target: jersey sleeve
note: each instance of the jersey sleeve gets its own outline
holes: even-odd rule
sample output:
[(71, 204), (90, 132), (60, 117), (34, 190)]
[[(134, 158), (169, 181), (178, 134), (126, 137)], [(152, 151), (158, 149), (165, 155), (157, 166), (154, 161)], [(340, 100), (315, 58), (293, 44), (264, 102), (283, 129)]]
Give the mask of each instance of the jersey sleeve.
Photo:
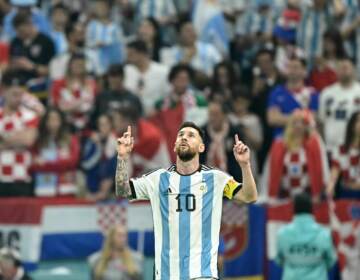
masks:
[(222, 182), (224, 182), (223, 191), (223, 196), (229, 199), (232, 199), (239, 190), (241, 189), (242, 185), (242, 184), (236, 181), (233, 177), (228, 174), (224, 172), (221, 172)]
[(157, 173), (158, 172), (155, 171), (148, 173), (140, 177), (135, 178), (131, 178), (130, 181), (129, 180), (132, 196), (132, 200), (148, 200), (150, 199), (154, 189), (156, 177), (157, 177)]

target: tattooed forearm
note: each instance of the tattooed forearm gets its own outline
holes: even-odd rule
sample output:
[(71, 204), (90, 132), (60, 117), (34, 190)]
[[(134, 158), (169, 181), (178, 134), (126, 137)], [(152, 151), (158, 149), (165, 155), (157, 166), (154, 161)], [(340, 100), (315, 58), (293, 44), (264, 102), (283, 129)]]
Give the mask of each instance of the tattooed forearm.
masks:
[(122, 158), (118, 157), (117, 160), (117, 166), (115, 178), (115, 183), (116, 195), (122, 197), (128, 198), (131, 197), (131, 192), (128, 175), (128, 159), (126, 158)]

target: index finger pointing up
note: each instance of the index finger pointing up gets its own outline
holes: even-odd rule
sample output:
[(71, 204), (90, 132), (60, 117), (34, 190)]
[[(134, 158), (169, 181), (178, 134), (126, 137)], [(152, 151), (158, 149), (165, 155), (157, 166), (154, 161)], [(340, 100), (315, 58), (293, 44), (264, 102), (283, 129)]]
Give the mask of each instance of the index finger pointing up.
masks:
[(239, 140), (238, 134), (235, 134), (235, 142), (237, 145), (240, 141)]
[(131, 126), (129, 125), (127, 129), (127, 132), (130, 137), (131, 135)]

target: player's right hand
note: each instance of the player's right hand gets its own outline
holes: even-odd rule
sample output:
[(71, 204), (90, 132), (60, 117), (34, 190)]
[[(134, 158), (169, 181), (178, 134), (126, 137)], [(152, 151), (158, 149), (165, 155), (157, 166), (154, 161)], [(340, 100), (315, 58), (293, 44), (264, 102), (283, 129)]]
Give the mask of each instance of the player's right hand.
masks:
[(117, 144), (118, 156), (122, 158), (124, 158), (128, 157), (131, 152), (133, 148), (134, 143), (134, 139), (131, 135), (131, 126), (128, 126), (127, 130), (123, 135), (123, 136), (117, 139)]

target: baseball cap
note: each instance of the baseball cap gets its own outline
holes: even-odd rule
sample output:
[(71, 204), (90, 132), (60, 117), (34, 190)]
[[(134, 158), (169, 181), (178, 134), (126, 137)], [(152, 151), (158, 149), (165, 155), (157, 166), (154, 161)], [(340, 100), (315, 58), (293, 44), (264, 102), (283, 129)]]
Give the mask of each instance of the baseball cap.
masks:
[(11, 0), (11, 4), (15, 6), (33, 6), (37, 4), (37, 0)]

